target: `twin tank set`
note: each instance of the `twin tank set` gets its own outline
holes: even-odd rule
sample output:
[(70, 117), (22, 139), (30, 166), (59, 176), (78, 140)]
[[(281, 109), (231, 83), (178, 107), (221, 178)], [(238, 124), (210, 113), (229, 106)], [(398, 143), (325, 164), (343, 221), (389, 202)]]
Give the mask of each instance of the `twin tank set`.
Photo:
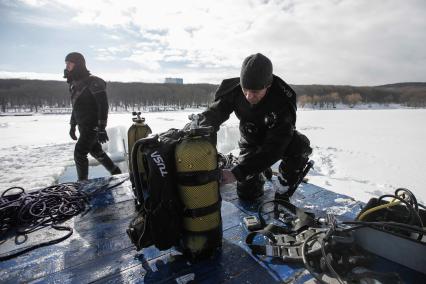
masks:
[[(185, 209), (194, 210), (201, 214), (190, 216), (184, 214), (182, 222), (182, 233), (178, 248), (192, 259), (200, 259), (212, 255), (217, 248), (221, 246), (222, 238), (221, 201), (219, 189), (217, 152), (216, 148), (209, 138), (208, 131), (204, 128), (198, 127), (197, 116), (191, 116), (193, 120), (191, 126), (177, 143), (174, 149), (174, 166), (178, 195)], [(152, 133), (150, 127), (145, 123), (145, 119), (140, 116), (141, 112), (133, 112), (133, 124), (128, 131), (128, 145), (129, 153), (136, 149), (137, 161), (137, 166), (133, 167), (131, 157), (129, 161), (129, 173), (133, 190), (139, 203), (143, 203), (142, 190), (137, 188), (138, 183), (134, 183), (136, 178), (146, 177), (143, 159), (142, 149), (143, 145), (137, 145), (137, 149), (132, 148), (138, 140), (145, 138)], [(133, 172), (133, 168), (138, 168), (138, 173)], [(158, 226), (167, 226), (167, 224), (158, 224)]]

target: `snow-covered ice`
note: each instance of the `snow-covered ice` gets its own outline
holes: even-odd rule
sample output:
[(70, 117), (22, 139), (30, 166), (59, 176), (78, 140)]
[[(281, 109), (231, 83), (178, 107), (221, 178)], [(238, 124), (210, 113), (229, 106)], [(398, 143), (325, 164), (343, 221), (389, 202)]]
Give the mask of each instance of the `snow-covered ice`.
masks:
[(397, 187), (404, 187), (413, 191), (420, 200), (426, 201), (426, 193), (425, 189), (426, 179), (424, 174), (426, 169), (426, 152), (424, 148), (426, 137), (426, 129), (424, 125), (426, 118), (426, 109), (394, 109), (392, 110), (371, 110), (303, 111), (299, 112), (298, 128), (310, 138), (314, 148), (312, 159), (316, 162), (315, 170), (310, 179), (312, 183), (356, 198), (365, 201), (371, 196), (375, 196), (393, 192)]
[[(413, 191), (420, 201), (426, 201), (426, 193), (424, 189), (426, 182), (426, 152), (424, 148), (426, 137), (426, 129), (423, 124), (426, 120), (426, 109), (388, 109), (386, 110), (299, 110), (298, 115), (297, 129), (310, 138), (314, 151), (312, 158), (315, 162), (315, 166), (309, 177), (309, 182), (333, 191), (351, 196), (362, 201), (367, 201), (369, 197), (393, 192), (397, 187), (405, 187)], [(0, 191), (12, 186), (22, 186), (26, 189), (50, 185), (61, 175), (66, 167), (73, 164), (73, 152), (74, 142), (68, 136), (69, 115), (39, 115), (26, 117), (0, 117)], [(111, 142), (103, 146), (115, 160), (122, 160), (125, 155), (127, 143), (126, 132), (131, 123), (131, 113), (112, 113), (109, 117), (108, 132)], [(154, 133), (162, 132), (170, 128), (182, 128), (188, 121), (188, 115), (202, 110), (187, 110), (183, 111), (148, 113), (143, 114)], [(239, 136), (238, 121), (235, 116), (231, 116), (218, 133), (218, 150), (225, 153), (236, 149)]]

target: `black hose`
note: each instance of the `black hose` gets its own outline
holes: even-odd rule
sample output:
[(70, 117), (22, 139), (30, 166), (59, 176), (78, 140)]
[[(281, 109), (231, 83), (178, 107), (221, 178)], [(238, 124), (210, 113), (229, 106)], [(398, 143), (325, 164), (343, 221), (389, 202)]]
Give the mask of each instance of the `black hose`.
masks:
[[(321, 248), (321, 252), (325, 262), (327, 266), (330, 271), (334, 276), (340, 284), (342, 284), (344, 283), (340, 276), (333, 267), (329, 260), (325, 251), (325, 239), (324, 237), (321, 241), (317, 240), (317, 242), (319, 242)], [(326, 236), (330, 235), (332, 232), (330, 229), (326, 234)]]
[(409, 213), (408, 219), (411, 223), (413, 215), (416, 217), (420, 227), (423, 227), (423, 223), (419, 215), (418, 210), (416, 212), (416, 209), (412, 207), (412, 205), (407, 201), (401, 197), (400, 197), (396, 195), (383, 195), (379, 197), (378, 201), (380, 202), (382, 199), (387, 198), (392, 198), (396, 199), (405, 204)]
[(316, 237), (320, 234), (325, 233), (323, 232), (316, 232), (310, 236), (303, 242), (301, 250), (302, 258), (303, 262), (305, 267), (314, 278), (322, 284), (327, 284), (325, 281), (320, 278), (309, 263), (307, 259), (307, 246), (309, 241), (313, 240), (313, 243), (318, 242), (318, 238), (314, 239)]
[[(424, 235), (426, 235), (426, 230), (420, 227), (401, 223), (393, 222), (374, 222), (354, 221), (344, 221), (346, 222), (342, 222), (342, 224), (353, 225), (359, 225), (367, 227), (391, 227), (399, 229), (404, 230), (411, 233), (416, 233)], [(352, 230), (350, 229), (346, 229), (347, 231)], [(358, 228), (359, 227), (356, 227), (352, 229)]]
[(417, 200), (414, 194), (409, 190), (405, 188), (399, 188), (395, 190), (395, 196), (399, 196), (399, 194), (401, 191), (408, 195), (410, 201), (412, 201), (411, 205), (414, 205), (414, 209), (418, 212), (418, 205)]
[[(419, 212), (417, 200), (413, 193), (407, 189), (403, 188), (400, 188), (395, 191), (395, 195), (383, 195), (378, 198), (379, 203), (382, 199), (387, 198), (393, 198), (398, 200), (404, 204), (407, 208), (407, 210), (409, 213), (408, 221), (412, 222), (412, 218), (414, 214), (414, 216), (417, 220), (420, 228), (423, 228), (424, 226), (423, 222), (419, 214)], [(404, 199), (405, 198), (398, 196), (401, 191), (405, 192), (402, 194), (407, 194), (408, 198), (408, 201)], [(417, 239), (418, 240), (420, 241), (423, 237), (424, 233), (420, 233)]]

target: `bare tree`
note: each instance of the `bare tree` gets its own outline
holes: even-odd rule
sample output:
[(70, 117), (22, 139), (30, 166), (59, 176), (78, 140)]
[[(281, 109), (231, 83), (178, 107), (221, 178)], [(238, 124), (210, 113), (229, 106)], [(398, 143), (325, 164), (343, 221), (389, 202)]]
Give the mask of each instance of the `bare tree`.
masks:
[(302, 108), (306, 106), (304, 105), (312, 104), (312, 97), (306, 95), (302, 95), (297, 98), (297, 101), (299, 105)]
[(362, 98), (360, 94), (358, 93), (353, 93), (344, 97), (344, 102), (349, 105), (350, 108), (353, 108), (354, 106), (362, 101)]
[(340, 96), (338, 92), (334, 92), (328, 95), (333, 108), (336, 108), (336, 104), (340, 102), (341, 102), (341, 100)]

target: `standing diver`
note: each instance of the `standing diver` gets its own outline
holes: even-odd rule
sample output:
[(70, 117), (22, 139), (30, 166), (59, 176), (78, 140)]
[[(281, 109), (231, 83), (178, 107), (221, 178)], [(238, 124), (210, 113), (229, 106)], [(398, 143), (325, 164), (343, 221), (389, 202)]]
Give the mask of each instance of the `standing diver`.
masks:
[[(70, 137), (74, 140), (78, 140), (75, 146), (74, 157), (79, 182), (88, 179), (88, 160), (87, 156), (89, 153), (113, 175), (122, 173), (121, 171), (102, 149), (101, 143), (107, 143), (108, 137), (105, 128), (107, 124), (108, 112), (108, 104), (106, 90), (106, 83), (101, 78), (91, 75), (86, 67), (85, 60), (82, 54), (76, 52), (72, 52), (67, 55), (65, 59), (66, 67), (64, 71), (64, 77), (69, 85), (69, 90), (71, 95), (72, 109), (72, 113), (70, 121)], [(78, 125), (80, 136), (77, 138), (75, 131)]]

